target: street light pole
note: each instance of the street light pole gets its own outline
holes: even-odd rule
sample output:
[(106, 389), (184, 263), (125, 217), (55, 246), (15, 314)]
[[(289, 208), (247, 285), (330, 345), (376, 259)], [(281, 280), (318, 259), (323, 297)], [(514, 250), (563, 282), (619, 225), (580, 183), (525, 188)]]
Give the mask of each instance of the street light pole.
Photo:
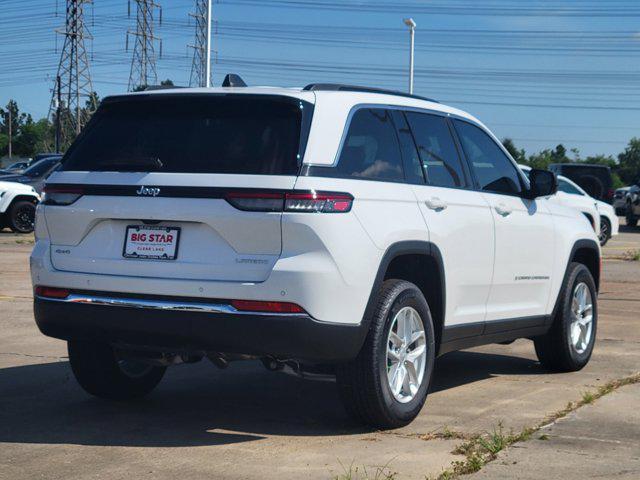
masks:
[(211, 86), (211, 38), (212, 16), (212, 0), (208, 0), (207, 25), (206, 33), (207, 37), (206, 46), (206, 68), (205, 70), (206, 80), (205, 84), (207, 88)]
[(409, 19), (404, 19), (404, 23), (409, 27), (410, 37), (410, 45), (409, 68), (409, 93), (413, 95), (414, 73), (414, 42), (416, 23), (412, 18), (407, 18)]

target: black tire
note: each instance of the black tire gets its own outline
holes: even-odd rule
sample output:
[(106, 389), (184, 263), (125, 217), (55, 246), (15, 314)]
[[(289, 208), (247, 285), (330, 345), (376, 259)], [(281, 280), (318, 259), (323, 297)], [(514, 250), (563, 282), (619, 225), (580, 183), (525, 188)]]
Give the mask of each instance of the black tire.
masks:
[[(560, 293), (558, 310), (552, 326), (547, 334), (534, 339), (535, 348), (537, 356), (542, 365), (553, 371), (563, 372), (578, 371), (588, 364), (595, 344), (598, 317), (597, 292), (594, 280), (589, 270), (585, 265), (578, 263), (571, 263), (567, 273), (567, 277)], [(574, 291), (579, 284), (585, 284), (591, 294), (592, 310), (592, 328), (590, 338), (587, 347), (580, 352), (573, 344), (571, 337), (571, 328), (573, 319), (572, 306)]]
[(629, 204), (627, 204), (627, 209), (625, 219), (626, 217), (626, 225), (630, 227), (636, 227), (638, 223), (638, 217), (634, 216), (632, 212), (632, 206), (629, 202)]
[(600, 227), (599, 242), (601, 247), (605, 245), (611, 237), (611, 224), (609, 220), (605, 217), (601, 216), (600, 219)]
[[(434, 330), (429, 307), (422, 293), (414, 284), (400, 280), (387, 280), (383, 284), (375, 300), (375, 307), (371, 315), (369, 332), (359, 355), (352, 361), (337, 367), (337, 381), (341, 397), (347, 412), (357, 421), (380, 429), (395, 428), (409, 424), (419, 413), (425, 403), (432, 375), (435, 355)], [(423, 324), (427, 351), (423, 378), (419, 388), (410, 401), (402, 403), (394, 397), (387, 379), (387, 341), (394, 317), (403, 307), (412, 307), (418, 314)]]
[(11, 230), (16, 233), (31, 233), (34, 229), (36, 207), (34, 203), (24, 200), (20, 200), (15, 202), (10, 206), (8, 219)]
[[(103, 343), (83, 341), (68, 341), (69, 361), (75, 377), (82, 388), (88, 393), (97, 397), (112, 400), (129, 400), (142, 397), (151, 392), (159, 384), (165, 372), (166, 367), (148, 365), (127, 360), (127, 365), (117, 358), (114, 350), (110, 345)], [(128, 367), (129, 373), (124, 369)]]

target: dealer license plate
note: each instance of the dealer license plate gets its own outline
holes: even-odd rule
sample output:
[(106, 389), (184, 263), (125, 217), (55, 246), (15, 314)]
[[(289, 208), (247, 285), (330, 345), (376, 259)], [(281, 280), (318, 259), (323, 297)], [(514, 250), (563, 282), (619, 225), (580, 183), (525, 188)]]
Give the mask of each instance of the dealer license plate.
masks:
[(180, 227), (153, 226), (147, 225), (127, 225), (123, 254), (125, 258), (165, 260), (174, 260), (177, 256), (180, 231)]

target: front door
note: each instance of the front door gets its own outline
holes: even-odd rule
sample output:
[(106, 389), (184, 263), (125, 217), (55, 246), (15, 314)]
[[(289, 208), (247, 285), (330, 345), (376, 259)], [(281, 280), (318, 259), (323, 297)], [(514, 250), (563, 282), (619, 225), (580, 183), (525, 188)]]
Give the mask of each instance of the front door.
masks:
[[(413, 112), (406, 112), (405, 116), (409, 123), (419, 152), (419, 159), (427, 184), (414, 185), (414, 191), (429, 231), (431, 242), (437, 246), (441, 253), (446, 277), (445, 308), (445, 327), (468, 327), (463, 330), (470, 335), (482, 333), (492, 275), (494, 248), (494, 221), (487, 203), (481, 193), (472, 189), (469, 175), (459, 154), (447, 120), (444, 116)], [(407, 130), (403, 119), (399, 119), (399, 135), (403, 136)]]

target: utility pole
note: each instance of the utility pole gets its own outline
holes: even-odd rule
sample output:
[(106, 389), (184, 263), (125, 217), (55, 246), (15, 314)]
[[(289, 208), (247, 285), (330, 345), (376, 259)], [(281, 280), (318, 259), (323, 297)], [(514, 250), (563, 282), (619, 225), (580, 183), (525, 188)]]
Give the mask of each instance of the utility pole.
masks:
[[(128, 85), (128, 90), (132, 91), (139, 88), (157, 84), (155, 42), (159, 41), (160, 57), (162, 56), (162, 43), (160, 38), (154, 35), (154, 27), (155, 23), (154, 14), (157, 10), (159, 18), (159, 24), (162, 24), (162, 10), (160, 5), (151, 0), (134, 0), (137, 8), (136, 17), (136, 30), (127, 32), (126, 42), (128, 51), (129, 37), (131, 35), (135, 37), (135, 42)], [(131, 8), (131, 3), (129, 0), (129, 16)]]
[(60, 76), (57, 76), (56, 81), (57, 88), (56, 89), (56, 101), (55, 136), (55, 152), (60, 154), (61, 150), (61, 113), (62, 109), (61, 88), (61, 81)]
[(412, 18), (404, 19), (404, 23), (409, 27), (410, 35), (410, 44), (409, 67), (409, 93), (413, 95), (414, 75), (414, 43), (416, 23)]
[[(61, 137), (66, 141), (72, 140), (81, 130), (97, 107), (93, 94), (93, 88), (87, 53), (85, 46), (85, 39), (92, 39), (85, 26), (84, 19), (84, 8), (86, 4), (91, 4), (93, 0), (66, 0), (66, 21), (64, 30), (57, 29), (56, 33), (64, 36), (64, 44), (62, 49), (49, 111), (49, 117), (53, 116), (54, 112), (60, 124)], [(64, 112), (60, 105), (64, 96)], [(82, 102), (83, 98), (88, 104), (86, 109)]]

